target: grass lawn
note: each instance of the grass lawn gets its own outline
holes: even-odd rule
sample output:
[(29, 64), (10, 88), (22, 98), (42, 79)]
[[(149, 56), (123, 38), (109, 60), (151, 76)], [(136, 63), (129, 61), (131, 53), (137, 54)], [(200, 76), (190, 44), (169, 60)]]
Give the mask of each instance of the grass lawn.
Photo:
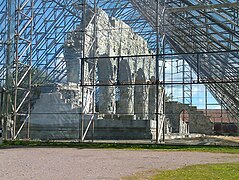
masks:
[(16, 140), (18, 141), (4, 141), (2, 145), (0, 145), (0, 148), (22, 147), (67, 147), (71, 148), (88, 149), (118, 149), (137, 150), (141, 150), (145, 149), (149, 150), (170, 151), (194, 151), (205, 152), (226, 153), (230, 153), (239, 154), (239, 147), (237, 146), (225, 146), (193, 145), (177, 145), (155, 144), (140, 144), (118, 143), (85, 143), (71, 142), (67, 142), (37, 141), (22, 141)]
[(169, 180), (179, 180), (183, 179), (202, 180), (207, 180), (211, 179), (211, 180), (215, 179), (222, 180), (238, 180), (239, 178), (239, 163), (227, 163), (223, 164), (214, 164), (198, 165), (188, 166), (174, 170), (167, 170), (165, 171), (155, 170), (139, 173), (135, 175), (123, 178), (128, 180), (135, 179), (147, 179), (154, 180), (158, 179)]

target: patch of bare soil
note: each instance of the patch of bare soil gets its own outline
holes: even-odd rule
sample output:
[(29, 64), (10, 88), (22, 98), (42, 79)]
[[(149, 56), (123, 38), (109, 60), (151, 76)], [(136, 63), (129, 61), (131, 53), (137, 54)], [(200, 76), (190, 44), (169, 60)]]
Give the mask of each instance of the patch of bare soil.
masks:
[(203, 137), (189, 138), (171, 139), (165, 141), (167, 145), (168, 144), (174, 144), (191, 145), (214, 145), (231, 146), (239, 146), (239, 137), (229, 136), (201, 136)]
[(233, 162), (239, 162), (239, 154), (206, 153), (202, 152), (165, 152), (145, 150), (115, 150), (93, 149), (61, 148), (13, 148), (11, 149), (0, 149), (0, 179), (77, 179), (120, 179), (123, 177), (131, 175), (138, 172), (151, 171), (154, 169), (174, 169), (189, 165), (199, 164)]

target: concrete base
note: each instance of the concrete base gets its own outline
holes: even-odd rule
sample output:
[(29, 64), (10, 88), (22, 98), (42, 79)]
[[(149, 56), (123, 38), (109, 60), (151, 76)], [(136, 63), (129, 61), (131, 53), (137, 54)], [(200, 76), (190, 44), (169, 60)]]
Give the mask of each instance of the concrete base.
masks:
[[(95, 119), (94, 122), (94, 139), (99, 140), (134, 140), (147, 139), (152, 140), (155, 136), (155, 128), (151, 127), (154, 123), (152, 121), (144, 120), (125, 120), (119, 119), (115, 120), (109, 119)], [(81, 126), (81, 122), (76, 122), (68, 124), (47, 124), (49, 125), (43, 124), (31, 124), (31, 130), (30, 134), (32, 139), (51, 140), (62, 140), (79, 139), (81, 132), (81, 128), (78, 128)], [(92, 139), (92, 126), (91, 125), (85, 139)], [(89, 120), (84, 120), (84, 132), (89, 122)]]
[[(153, 127), (151, 127), (151, 121), (145, 120), (136, 120), (116, 119), (103, 119), (101, 120), (95, 120), (94, 124), (95, 126), (95, 130), (94, 135), (95, 139), (103, 139), (108, 140), (106, 139), (123, 140), (144, 139), (152, 139), (154, 135), (153, 134), (152, 129), (153, 131)], [(91, 138), (89, 135), (87, 138)], [(88, 133), (91, 134), (91, 132)]]
[[(55, 91), (54, 88), (52, 93), (50, 89), (40, 94), (33, 107), (30, 117), (30, 139), (55, 140), (66, 140), (81, 139), (81, 122), (82, 118), (81, 113), (80, 103), (77, 103), (76, 107), (74, 99), (78, 98), (72, 97), (67, 97), (72, 94), (76, 94), (77, 91), (64, 90)], [(94, 139), (115, 140), (130, 140), (151, 139), (155, 139), (155, 129), (156, 125), (155, 121), (151, 120), (136, 120), (136, 115), (116, 114), (100, 114), (96, 113), (94, 117)], [(84, 122), (84, 126), (83, 130), (85, 131), (89, 123), (92, 116), (91, 114), (85, 114), (83, 118)], [(88, 133), (87, 131), (86, 139), (92, 139), (92, 127), (90, 127)], [(26, 137), (26, 130), (22, 131), (19, 137), (22, 138)]]
[(173, 133), (169, 133), (165, 135), (165, 139), (169, 140), (172, 139), (177, 139), (190, 138), (194, 138), (203, 137), (206, 135), (204, 134), (198, 134), (194, 133), (190, 134), (191, 133), (187, 134)]

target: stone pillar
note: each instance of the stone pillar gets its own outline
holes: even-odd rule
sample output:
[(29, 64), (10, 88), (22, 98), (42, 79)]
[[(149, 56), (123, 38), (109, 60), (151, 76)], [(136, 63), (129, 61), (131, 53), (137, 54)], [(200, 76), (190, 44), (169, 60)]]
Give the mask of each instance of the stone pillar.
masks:
[(120, 114), (132, 114), (133, 112), (133, 105), (132, 96), (133, 98), (132, 92), (131, 79), (131, 71), (128, 63), (127, 60), (123, 59), (119, 64), (119, 72), (118, 76), (119, 88), (119, 98), (117, 106), (117, 113)]
[(156, 108), (156, 88), (157, 88), (156, 84), (156, 80), (154, 76), (153, 75), (150, 79), (149, 91), (148, 112), (149, 113), (148, 117), (150, 120), (155, 119), (155, 115), (156, 111), (155, 106)]
[[(136, 75), (135, 84), (136, 84), (134, 88), (134, 112), (136, 115), (137, 119), (145, 119), (146, 117), (146, 108), (148, 103), (146, 102), (147, 96), (146, 87), (145, 82), (146, 84), (145, 76), (144, 72), (142, 68), (141, 68), (137, 71)], [(141, 84), (143, 85), (140, 85)]]
[(68, 35), (68, 37), (66, 41), (65, 40), (64, 51), (64, 55), (66, 63), (67, 75), (67, 82), (71, 82), (76, 83), (78, 84), (80, 80), (81, 66), (81, 53), (80, 49), (76, 46), (76, 42), (73, 39), (72, 35)]
[(99, 109), (99, 113), (104, 114), (110, 114), (114, 113), (115, 106), (114, 87), (113, 85), (112, 87), (113, 79), (113, 69), (112, 64), (109, 58), (100, 58), (98, 61), (97, 65), (98, 71), (99, 88), (98, 93), (99, 100), (98, 105)]

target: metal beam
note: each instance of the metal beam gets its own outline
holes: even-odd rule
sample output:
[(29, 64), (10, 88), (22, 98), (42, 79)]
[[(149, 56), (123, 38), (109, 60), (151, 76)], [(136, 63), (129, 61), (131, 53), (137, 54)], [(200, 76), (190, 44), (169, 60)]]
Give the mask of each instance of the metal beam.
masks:
[(237, 8), (239, 7), (239, 3), (237, 2), (233, 2), (235, 3), (228, 3), (218, 4), (202, 5), (188, 6), (176, 8), (168, 8), (167, 11), (171, 13), (178, 13), (197, 10), (202, 10), (207, 9), (207, 10), (211, 9), (215, 9), (230, 8)]

